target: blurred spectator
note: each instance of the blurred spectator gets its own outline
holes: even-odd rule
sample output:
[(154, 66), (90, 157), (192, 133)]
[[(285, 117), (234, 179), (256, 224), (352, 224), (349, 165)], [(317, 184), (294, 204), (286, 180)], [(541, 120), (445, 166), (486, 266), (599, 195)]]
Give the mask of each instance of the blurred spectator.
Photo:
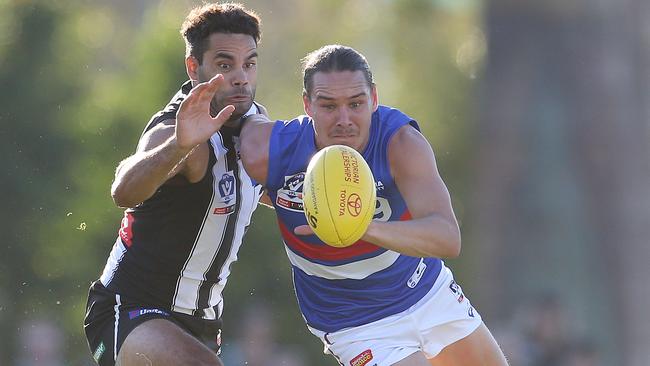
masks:
[(58, 326), (47, 320), (35, 320), (25, 321), (18, 331), (19, 335), (19, 345), (18, 356), (14, 365), (19, 366), (64, 366), (63, 333)]
[(505, 322), (505, 326), (501, 329), (495, 329), (495, 335), (511, 365), (520, 366), (600, 366), (598, 351), (596, 345), (581, 338), (572, 333), (565, 309), (557, 295), (553, 294), (543, 294), (530, 301), (526, 301), (519, 305), (512, 317)]
[(528, 351), (532, 355), (533, 365), (538, 366), (559, 365), (564, 356), (570, 341), (568, 331), (568, 324), (565, 317), (566, 315), (557, 296), (550, 294), (544, 294), (532, 304), (528, 318), (529, 322), (524, 330), (524, 335), (527, 339)]
[(232, 366), (244, 365), (249, 366), (300, 366), (305, 365), (304, 356), (296, 349), (289, 346), (277, 344), (276, 340), (275, 329), (276, 325), (268, 309), (260, 304), (252, 304), (245, 310), (239, 337), (232, 342), (228, 342), (228, 335), (222, 349), (222, 359), (225, 365)]
[(578, 341), (571, 346), (566, 355), (562, 366), (602, 366), (598, 349), (596, 345), (588, 341)]

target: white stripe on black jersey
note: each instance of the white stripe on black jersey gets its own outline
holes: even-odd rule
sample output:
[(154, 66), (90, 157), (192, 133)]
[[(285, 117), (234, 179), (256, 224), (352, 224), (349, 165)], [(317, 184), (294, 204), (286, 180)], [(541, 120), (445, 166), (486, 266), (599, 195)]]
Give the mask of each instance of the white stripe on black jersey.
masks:
[[(212, 147), (218, 159), (211, 170), (214, 185), (210, 208), (206, 211), (205, 220), (183, 269), (182, 275), (178, 281), (172, 310), (184, 313), (213, 318), (208, 309), (221, 303), (221, 291), (225, 285), (231, 263), (235, 261), (246, 227), (250, 224), (251, 203), (257, 204), (248, 197), (259, 198), (261, 186), (254, 187), (251, 183), (251, 179), (242, 168), (238, 158), (233, 134), (224, 128), (220, 133), (213, 136), (210, 141)], [(229, 201), (224, 201), (219, 189), (225, 190), (232, 189), (233, 198)], [(219, 210), (225, 210), (228, 214), (214, 214)], [(204, 279), (216, 279), (215, 283)], [(240, 210), (243, 204), (244, 211)], [(219, 306), (220, 312), (223, 306)]]
[[(243, 169), (239, 156), (238, 131), (224, 127), (221, 131), (213, 135), (209, 142), (210, 156), (207, 173), (201, 181), (191, 184), (179, 176), (165, 183), (152, 197), (133, 209), (126, 210), (120, 234), (100, 280), (110, 290), (144, 304), (211, 319), (219, 317), (223, 308), (222, 291), (230, 271), (230, 266), (236, 259), (244, 234), (261, 195), (261, 185), (255, 185)], [(191, 88), (191, 84), (185, 83), (164, 110), (155, 115), (145, 129), (149, 129), (156, 124), (173, 117), (179, 105)], [(253, 105), (247, 114), (257, 112), (257, 107)]]

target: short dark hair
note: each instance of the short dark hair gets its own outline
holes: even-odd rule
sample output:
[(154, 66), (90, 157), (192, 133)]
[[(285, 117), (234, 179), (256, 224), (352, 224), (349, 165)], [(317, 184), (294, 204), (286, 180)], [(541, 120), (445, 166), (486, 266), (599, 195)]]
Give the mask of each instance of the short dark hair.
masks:
[(304, 92), (308, 97), (311, 91), (313, 75), (317, 72), (348, 71), (362, 71), (369, 86), (372, 87), (374, 84), (372, 73), (365, 57), (357, 51), (350, 47), (339, 45), (326, 45), (310, 53), (303, 58), (303, 82)]
[(208, 39), (211, 34), (218, 33), (246, 34), (254, 38), (257, 45), (261, 37), (260, 23), (261, 23), (259, 16), (253, 11), (245, 9), (241, 4), (233, 3), (223, 3), (219, 4), (213, 3), (196, 7), (190, 11), (182, 25), (180, 31), (186, 43), (186, 56), (194, 56), (201, 65), (203, 55), (208, 46)]

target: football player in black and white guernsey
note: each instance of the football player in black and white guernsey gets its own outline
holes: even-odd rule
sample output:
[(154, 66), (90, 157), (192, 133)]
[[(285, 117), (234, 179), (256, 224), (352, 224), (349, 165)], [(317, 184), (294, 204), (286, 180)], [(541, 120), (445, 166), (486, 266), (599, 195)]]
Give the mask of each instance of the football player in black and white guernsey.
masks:
[(189, 79), (163, 109), (152, 117), (141, 136), (135, 153), (119, 164), (112, 187), (112, 196), (118, 206), (127, 208), (116, 240), (101, 276), (90, 288), (84, 327), (91, 352), (99, 365), (126, 365), (143, 364), (166, 365), (200, 364), (223, 365), (217, 356), (220, 344), (223, 303), (222, 292), (253, 212), (261, 196), (261, 187), (250, 178), (242, 167), (239, 155), (239, 134), (242, 117), (255, 113), (266, 113), (254, 101), (256, 82), (257, 44), (260, 39), (260, 20), (256, 14), (240, 5), (227, 3), (198, 6), (190, 12), (180, 29), (186, 44), (185, 66)]

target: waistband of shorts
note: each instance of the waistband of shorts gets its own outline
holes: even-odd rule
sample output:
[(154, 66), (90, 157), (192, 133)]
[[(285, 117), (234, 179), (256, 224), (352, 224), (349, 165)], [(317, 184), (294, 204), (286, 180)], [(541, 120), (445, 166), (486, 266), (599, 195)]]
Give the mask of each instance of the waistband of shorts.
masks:
[[(374, 323), (383, 321), (386, 319), (394, 317), (403, 317), (415, 311), (426, 303), (430, 299), (438, 293), (449, 281), (453, 279), (453, 275), (450, 269), (441, 260), (441, 267), (437, 278), (430, 290), (419, 300), (409, 308), (403, 311), (375, 321), (370, 323), (358, 326), (359, 327), (345, 328), (336, 332), (338, 332), (361, 327), (372, 326)], [(309, 331), (317, 337), (322, 338), (329, 333), (312, 327), (307, 324)]]

